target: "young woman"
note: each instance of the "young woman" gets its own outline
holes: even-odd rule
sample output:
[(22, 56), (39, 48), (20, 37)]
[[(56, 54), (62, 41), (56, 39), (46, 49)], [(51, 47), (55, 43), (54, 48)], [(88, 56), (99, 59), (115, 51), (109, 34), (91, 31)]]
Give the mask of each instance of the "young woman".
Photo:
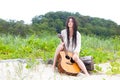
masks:
[(66, 29), (65, 29), (61, 31), (61, 36), (62, 34), (63, 40), (65, 42), (61, 42), (56, 49), (56, 50), (53, 63), (53, 69), (55, 69), (55, 68), (57, 57), (61, 50), (63, 50), (63, 46), (64, 44), (67, 50), (68, 51), (72, 52), (73, 56), (72, 55), (73, 60), (77, 63), (80, 68), (80, 70), (81, 68), (83, 72), (87, 75), (89, 75), (85, 66), (83, 62), (79, 59), (79, 55), (81, 47), (81, 35), (77, 30), (77, 25), (76, 21), (74, 17), (70, 16), (70, 18), (69, 16), (66, 22)]

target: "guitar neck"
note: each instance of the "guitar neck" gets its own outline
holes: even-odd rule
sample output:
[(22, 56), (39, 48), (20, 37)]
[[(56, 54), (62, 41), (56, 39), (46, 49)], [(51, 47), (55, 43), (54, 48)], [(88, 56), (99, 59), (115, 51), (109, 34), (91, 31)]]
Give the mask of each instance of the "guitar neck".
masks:
[[(58, 34), (58, 37), (62, 40), (60, 41), (64, 42), (63, 38), (61, 34)], [(63, 49), (67, 55), (67, 51), (64, 43), (63, 48)]]
[(66, 54), (67, 52), (65, 45), (63, 45), (63, 49), (65, 52)]

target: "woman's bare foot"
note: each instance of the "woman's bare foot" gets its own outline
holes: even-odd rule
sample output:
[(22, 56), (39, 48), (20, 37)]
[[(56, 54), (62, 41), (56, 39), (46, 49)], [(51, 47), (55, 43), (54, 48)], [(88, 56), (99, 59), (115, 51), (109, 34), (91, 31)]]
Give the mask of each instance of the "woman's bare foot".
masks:
[(52, 66), (53, 73), (55, 70), (55, 66)]
[(90, 74), (88, 73), (84, 74), (87, 76), (90, 76)]

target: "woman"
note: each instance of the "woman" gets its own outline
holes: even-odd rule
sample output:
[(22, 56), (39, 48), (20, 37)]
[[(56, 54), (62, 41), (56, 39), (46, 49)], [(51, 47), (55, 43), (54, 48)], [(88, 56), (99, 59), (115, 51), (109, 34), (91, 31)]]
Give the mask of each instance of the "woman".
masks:
[(80, 70), (81, 68), (83, 72), (87, 75), (89, 75), (84, 64), (79, 58), (79, 54), (81, 47), (81, 36), (79, 32), (77, 30), (77, 25), (76, 21), (74, 17), (70, 16), (70, 18), (69, 16), (66, 22), (66, 29), (65, 29), (61, 31), (61, 36), (62, 34), (63, 40), (65, 42), (61, 42), (58, 46), (55, 53), (53, 64), (53, 70), (55, 68), (57, 57), (61, 50), (63, 50), (63, 46), (65, 45), (66, 49), (71, 52), (73, 53), (73, 57), (72, 55), (73, 60), (77, 63), (80, 68)]

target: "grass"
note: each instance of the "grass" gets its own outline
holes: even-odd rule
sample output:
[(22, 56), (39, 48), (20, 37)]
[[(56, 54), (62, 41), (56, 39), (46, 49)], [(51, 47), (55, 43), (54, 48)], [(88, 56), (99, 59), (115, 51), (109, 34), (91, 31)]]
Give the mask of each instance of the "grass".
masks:
[[(18, 58), (34, 58), (32, 57), (37, 58), (44, 58), (45, 61), (47, 57), (53, 57), (54, 52), (55, 48), (56, 47), (58, 42), (60, 42), (55, 37), (54, 35), (51, 39), (48, 37), (43, 38), (35, 36), (35, 35), (30, 36), (26, 38), (21, 38), (20, 36), (4, 35), (5, 36), (0, 36), (0, 59), (9, 59), (13, 58), (11, 59)], [(46, 55), (47, 54), (49, 55)]]
[[(19, 58), (32, 59), (41, 58), (45, 61), (46, 61), (50, 58), (52, 58), (54, 57), (54, 53), (56, 48), (59, 43), (60, 39), (55, 35), (51, 35), (47, 34), (46, 36), (45, 34), (41, 36), (34, 35), (28, 36), (25, 38), (23, 38), (19, 36), (5, 35), (1, 35), (0, 38), (0, 59), (12, 59)], [(80, 54), (80, 56), (93, 56), (94, 60), (95, 63), (97, 64), (107, 62), (113, 62), (117, 61), (120, 57), (120, 37), (103, 38), (96, 36), (90, 36), (82, 35), (82, 46)], [(111, 70), (114, 72), (115, 72), (115, 70)], [(117, 64), (116, 62), (114, 65)], [(28, 66), (29, 68), (29, 65)]]
[(112, 62), (110, 63), (111, 67), (110, 70), (109, 70), (105, 73), (111, 75), (117, 74), (120, 74), (120, 65), (119, 61), (114, 61), (116, 62)]
[(105, 38), (107, 39), (95, 36), (89, 37), (91, 36), (83, 36), (82, 39), (82, 47), (80, 55), (83, 56), (89, 55), (93, 56), (95, 63), (101, 63), (114, 60), (117, 59), (119, 59), (120, 57), (120, 47), (119, 42), (120, 44), (120, 38)]

